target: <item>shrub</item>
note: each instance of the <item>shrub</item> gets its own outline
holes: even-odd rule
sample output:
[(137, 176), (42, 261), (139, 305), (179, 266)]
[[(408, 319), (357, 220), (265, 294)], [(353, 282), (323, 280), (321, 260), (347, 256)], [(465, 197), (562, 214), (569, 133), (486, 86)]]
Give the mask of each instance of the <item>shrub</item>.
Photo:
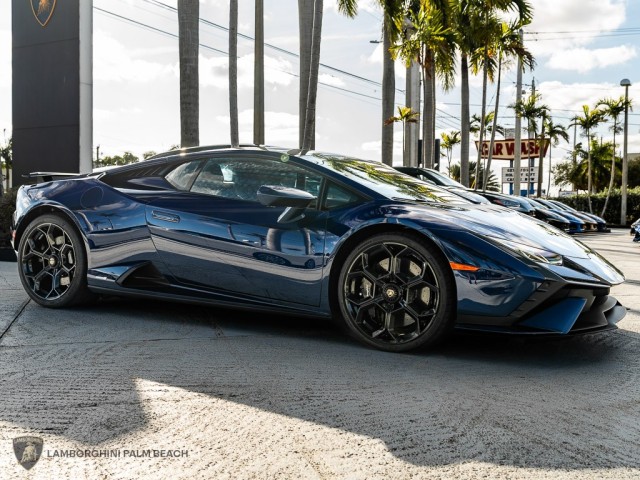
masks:
[(12, 220), (12, 216), (15, 209), (15, 205), (17, 193), (17, 189), (8, 189), (0, 199), (0, 248), (5, 248), (10, 247), (10, 228)]
[[(608, 224), (616, 225), (620, 225), (621, 205), (621, 193), (619, 189), (612, 190), (604, 217)], [(628, 225), (640, 217), (640, 186), (627, 190), (627, 215), (625, 225)], [(576, 195), (574, 196), (562, 197), (554, 199), (564, 203), (578, 210), (588, 212), (589, 210), (587, 195)], [(591, 196), (592, 209), (594, 214), (600, 216), (606, 197), (606, 192), (602, 192)]]

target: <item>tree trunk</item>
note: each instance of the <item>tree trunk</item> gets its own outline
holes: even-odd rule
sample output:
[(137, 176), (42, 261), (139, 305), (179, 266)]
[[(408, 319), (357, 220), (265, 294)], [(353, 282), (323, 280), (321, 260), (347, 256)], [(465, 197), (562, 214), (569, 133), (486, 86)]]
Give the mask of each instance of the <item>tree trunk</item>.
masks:
[[(546, 197), (548, 200), (550, 190), (551, 180), (552, 160), (551, 137), (549, 138), (550, 142), (549, 155), (550, 155), (549, 159), (548, 180), (548, 184)], [(557, 142), (554, 144), (557, 145)]]
[(390, 26), (385, 15), (383, 30), (383, 67), (382, 90), (382, 126), (381, 149), (381, 159), (383, 163), (390, 166), (393, 165), (393, 148), (394, 124), (385, 125), (386, 120), (394, 116), (395, 90), (395, 75), (394, 62), (390, 54), (391, 41), (389, 35)]
[[(405, 122), (404, 129), (404, 134), (405, 142), (403, 157), (403, 165), (406, 166), (416, 167), (418, 164), (417, 151), (418, 153), (418, 142), (420, 127), (420, 121), (416, 122)], [(415, 61), (407, 68), (406, 89), (406, 106), (411, 108), (415, 112), (420, 112), (420, 67)]]
[(311, 53), (313, 22), (314, 0), (298, 0), (299, 26), (299, 39), (300, 43), (299, 62), (299, 147), (302, 148), (304, 136), (307, 103), (309, 84), (309, 77)]
[(230, 138), (232, 147), (239, 147), (238, 117), (237, 88), (237, 41), (238, 19), (238, 0), (230, 0), (230, 7), (229, 32), (229, 92), (230, 114)]
[(461, 59), (461, 146), (460, 150), (461, 160), (461, 172), (460, 179), (461, 183), (467, 187), (469, 186), (469, 149), (470, 127), (470, 116), (469, 111), (470, 107), (469, 86), (469, 77), (468, 58), (466, 54), (462, 54)]
[(488, 77), (488, 66), (487, 64), (488, 50), (485, 46), (483, 72), (483, 84), (482, 99), (481, 112), (480, 127), (478, 149), (474, 187), (477, 191), (480, 172), (480, 164), (482, 160), (482, 149), (484, 137), (486, 106), (487, 87)]
[(435, 77), (432, 70), (433, 58), (432, 51), (427, 48), (423, 57), (425, 61), (423, 67), (424, 111), (423, 116), (423, 125), (422, 166), (426, 168), (433, 168), (434, 133), (435, 129), (434, 106), (434, 91)]
[(264, 94), (264, 0), (255, 0), (255, 33), (254, 56), (254, 126), (253, 143), (257, 145), (261, 145), (265, 144), (264, 104), (265, 103)]
[(588, 159), (587, 157), (588, 163), (588, 175), (587, 194), (589, 210), (590, 213), (593, 213), (591, 200), (592, 180), (591, 155), (590, 142), (590, 132), (591, 131), (587, 130), (587, 147)]
[(311, 150), (315, 148), (315, 129), (316, 109), (317, 91), (319, 72), (320, 53), (323, 11), (323, 0), (315, 0), (314, 5), (311, 51), (310, 61), (308, 95), (306, 109), (304, 135), (303, 139), (302, 150)]
[(493, 151), (495, 141), (496, 127), (497, 129), (498, 112), (500, 96), (501, 74), (502, 57), (502, 53), (500, 51), (499, 56), (498, 69), (497, 86), (495, 102), (494, 116), (493, 120), (491, 136), (488, 155), (487, 164), (483, 180), (483, 185), (482, 189), (485, 191), (488, 184), (488, 180), (490, 176)]
[(199, 146), (199, 70), (198, 65), (199, 43), (199, 0), (178, 0), (179, 51), (180, 95), (181, 147)]
[(542, 119), (540, 144), (539, 162), (538, 169), (537, 192), (536, 197), (540, 198), (541, 196), (542, 185), (543, 173), (544, 148), (545, 138), (545, 130), (544, 125), (546, 116), (543, 112)]
[(611, 168), (611, 175), (608, 189), (601, 215), (599, 216), (604, 217), (607, 207), (608, 202), (610, 197), (611, 191), (613, 189), (615, 173), (615, 156), (616, 136), (617, 122), (617, 118), (614, 118), (613, 139), (613, 150)]

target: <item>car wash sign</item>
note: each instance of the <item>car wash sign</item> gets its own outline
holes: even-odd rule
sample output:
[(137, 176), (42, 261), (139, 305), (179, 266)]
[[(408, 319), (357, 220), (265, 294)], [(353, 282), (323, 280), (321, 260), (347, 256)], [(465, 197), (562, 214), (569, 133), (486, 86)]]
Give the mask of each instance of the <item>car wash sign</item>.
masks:
[[(537, 158), (546, 156), (549, 145), (549, 139), (544, 139), (544, 149), (541, 149), (541, 139), (522, 139), (520, 148), (521, 152), (521, 158)], [(515, 154), (515, 139), (506, 139), (504, 140), (495, 140), (494, 145), (492, 159), (499, 160), (514, 160)], [(483, 141), (482, 150), (482, 158), (488, 158), (490, 141)], [(475, 141), (477, 149), (479, 146), (479, 142)]]

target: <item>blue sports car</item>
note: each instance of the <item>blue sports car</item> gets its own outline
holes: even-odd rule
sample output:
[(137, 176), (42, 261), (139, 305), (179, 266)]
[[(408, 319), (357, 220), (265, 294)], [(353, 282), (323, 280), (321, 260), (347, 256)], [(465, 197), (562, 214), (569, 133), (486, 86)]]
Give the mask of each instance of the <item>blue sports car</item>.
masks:
[(620, 272), (597, 253), (556, 228), (511, 210), (489, 205), (475, 205), (436, 186), (419, 181), (382, 164), (333, 154), (258, 147), (201, 147), (162, 154), (143, 162), (61, 180), (52, 174), (39, 174), (46, 181), (19, 188), (13, 230), (21, 283), (34, 301), (46, 307), (66, 307), (87, 301), (100, 293), (235, 307), (297, 315), (331, 317), (339, 321), (354, 338), (370, 346), (394, 352), (435, 345), (454, 329), (522, 334), (567, 334), (613, 328), (626, 311), (610, 294), (610, 287), (625, 280)]

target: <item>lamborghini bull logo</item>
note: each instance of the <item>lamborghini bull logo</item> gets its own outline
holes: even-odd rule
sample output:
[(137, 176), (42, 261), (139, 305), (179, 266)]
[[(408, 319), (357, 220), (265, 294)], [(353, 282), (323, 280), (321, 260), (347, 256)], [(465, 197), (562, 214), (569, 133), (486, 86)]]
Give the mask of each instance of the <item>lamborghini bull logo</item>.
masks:
[(17, 437), (13, 441), (14, 452), (17, 460), (27, 470), (32, 468), (38, 461), (42, 453), (43, 445), (43, 441), (41, 438), (32, 436)]
[(47, 25), (51, 18), (56, 5), (56, 0), (30, 0), (32, 10), (35, 17), (39, 24), (43, 27)]

